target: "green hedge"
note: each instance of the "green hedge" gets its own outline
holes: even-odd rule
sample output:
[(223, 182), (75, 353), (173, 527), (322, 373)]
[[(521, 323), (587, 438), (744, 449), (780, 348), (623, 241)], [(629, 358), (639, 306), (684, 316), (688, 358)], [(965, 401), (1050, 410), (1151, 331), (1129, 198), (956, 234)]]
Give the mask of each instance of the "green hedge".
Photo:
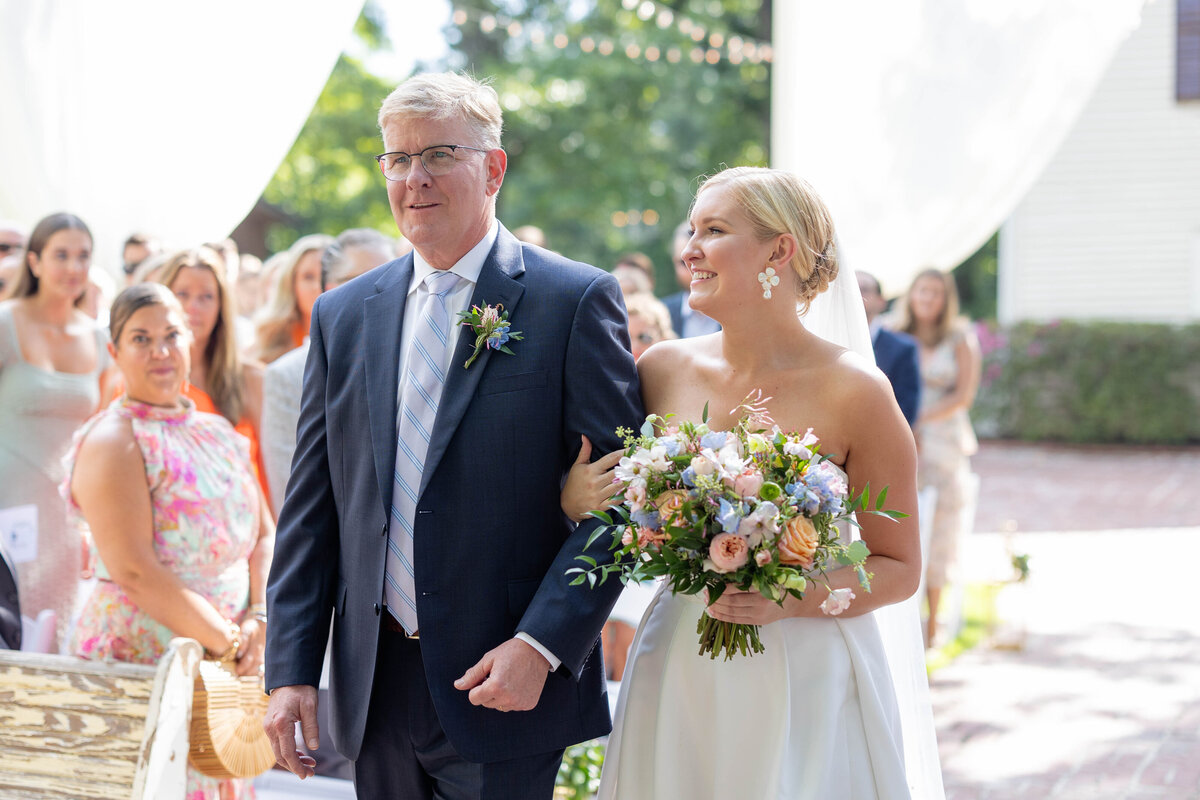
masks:
[(984, 355), (983, 378), (972, 415), (981, 436), (1030, 440), (1087, 443), (1189, 444), (1200, 442), (1200, 325), (1177, 326), (1107, 322), (1065, 322), (1040, 324), (1024, 323), (1002, 329), (993, 324), (980, 324), (977, 329)]

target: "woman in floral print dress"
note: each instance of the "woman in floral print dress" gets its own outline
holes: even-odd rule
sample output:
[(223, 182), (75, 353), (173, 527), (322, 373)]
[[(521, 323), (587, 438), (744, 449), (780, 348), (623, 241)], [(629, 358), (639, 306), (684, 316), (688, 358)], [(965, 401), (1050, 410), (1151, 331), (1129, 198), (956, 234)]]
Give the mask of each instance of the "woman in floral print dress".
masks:
[[(75, 633), (74, 652), (86, 658), (154, 663), (174, 635), (197, 639), (212, 656), (235, 661), (238, 674), (254, 674), (260, 669), (265, 638), (265, 589), (274, 532), (258, 485), (248, 466), (248, 444), (222, 416), (198, 412), (180, 390), (189, 368), (189, 330), (178, 301), (165, 286), (143, 283), (125, 290), (112, 305), (110, 351), (124, 377), (126, 393), (81, 428), (66, 461), (68, 476), (62, 490), (74, 515), (91, 535), (99, 580), (85, 604)], [(189, 769), (187, 800), (237, 800), (253, 795), (248, 782), (215, 780)]]

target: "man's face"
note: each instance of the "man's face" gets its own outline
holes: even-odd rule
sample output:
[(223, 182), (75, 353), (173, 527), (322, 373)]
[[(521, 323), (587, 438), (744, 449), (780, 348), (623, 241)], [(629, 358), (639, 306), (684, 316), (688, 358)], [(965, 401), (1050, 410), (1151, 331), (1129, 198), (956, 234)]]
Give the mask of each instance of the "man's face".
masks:
[[(501, 149), (482, 152), (471, 150), (455, 151), (456, 164), (449, 173), (436, 177), (430, 176), (419, 158), (413, 157), (406, 180), (387, 182), (390, 207), (399, 230), (431, 265), (439, 269), (448, 269), (485, 236), (494, 216), (494, 198), (502, 183), (506, 166), (506, 155)], [(481, 144), (471, 127), (460, 119), (397, 118), (388, 122), (383, 131), (384, 151), (414, 154), (434, 145), (463, 145), (477, 148)]]
[(857, 278), (868, 321), (872, 320), (886, 309), (886, 302), (875, 283), (870, 277), (858, 274)]

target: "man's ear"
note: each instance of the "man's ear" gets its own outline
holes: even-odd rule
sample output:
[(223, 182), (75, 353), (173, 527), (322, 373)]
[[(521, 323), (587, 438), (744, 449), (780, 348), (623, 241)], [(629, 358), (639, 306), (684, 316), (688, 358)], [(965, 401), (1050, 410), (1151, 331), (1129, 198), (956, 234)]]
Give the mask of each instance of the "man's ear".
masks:
[(489, 196), (495, 195), (499, 190), (503, 182), (507, 166), (507, 154), (502, 148), (495, 148), (485, 153), (486, 189)]

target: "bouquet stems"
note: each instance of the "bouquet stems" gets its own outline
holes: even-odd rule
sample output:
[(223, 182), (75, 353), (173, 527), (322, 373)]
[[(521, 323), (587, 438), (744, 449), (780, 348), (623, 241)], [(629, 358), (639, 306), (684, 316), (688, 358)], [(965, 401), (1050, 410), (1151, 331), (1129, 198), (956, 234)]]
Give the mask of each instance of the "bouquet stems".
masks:
[(706, 612), (700, 616), (697, 628), (700, 639), (699, 655), (709, 654), (710, 659), (714, 659), (723, 651), (725, 660), (730, 660), (737, 654), (748, 656), (765, 651), (759, 636), (759, 626), (725, 622), (710, 617)]

